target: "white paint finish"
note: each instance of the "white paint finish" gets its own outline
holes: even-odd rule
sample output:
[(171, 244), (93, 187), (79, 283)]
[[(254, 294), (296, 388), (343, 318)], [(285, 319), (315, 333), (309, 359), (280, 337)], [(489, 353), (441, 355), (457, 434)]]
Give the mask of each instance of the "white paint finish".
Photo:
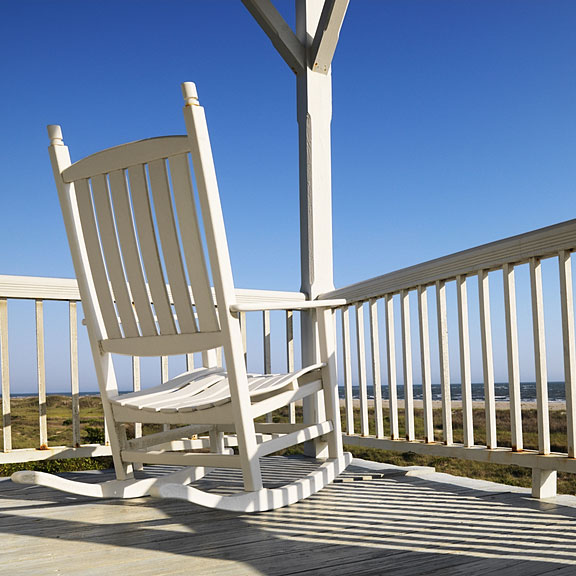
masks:
[[(264, 374), (271, 374), (272, 370), (271, 359), (271, 338), (270, 315), (269, 309), (262, 312), (263, 341), (263, 354)], [(266, 415), (266, 421), (272, 424), (273, 418), (271, 413)]]
[(510, 404), (511, 432), (511, 441), (513, 449), (520, 451), (523, 449), (522, 416), (521, 401), (520, 378), (516, 298), (515, 279), (514, 266), (506, 264), (503, 268), (504, 292), (505, 317), (506, 327), (508, 373)]
[(9, 360), (8, 337), (8, 308), (6, 299), (0, 299), (0, 352), (1, 372), (2, 406), (3, 452), (10, 452), (12, 448), (11, 411), (10, 394), (10, 379)]
[[(115, 274), (114, 285), (125, 281), (114, 231), (124, 222), (113, 221), (106, 176), (92, 175), (92, 189), (86, 180), (78, 181), (79, 203), (75, 205), (71, 193), (74, 187), (62, 182), (62, 171), (69, 166), (69, 158), (60, 138), (52, 142), (51, 151), (55, 175), (83, 303), (104, 409), (117, 477), (123, 485), (132, 483), (133, 463), (216, 465), (241, 468), (248, 503), (252, 494), (263, 489), (259, 457), (266, 452), (322, 436), (333, 467), (344, 467), (335, 363), (334, 313), (323, 303), (314, 302), (319, 314), (317, 352), (324, 361), (287, 375), (247, 376), (240, 323), (231, 307), (236, 300), (217, 183), (204, 111), (198, 104), (195, 88), (189, 83), (182, 86), (187, 105), (184, 110), (189, 146), (203, 219), (202, 224), (211, 266), (215, 302), (205, 297), (207, 307), (218, 306), (219, 332), (197, 332), (180, 248), (165, 155), (160, 153), (159, 160), (128, 166), (129, 188), (138, 244), (159, 328), (160, 335), (138, 336), (128, 327), (127, 334), (121, 335), (114, 308), (131, 307), (130, 299), (122, 304), (113, 301), (108, 280)], [(209, 425), (211, 454), (172, 452), (173, 447), (188, 448), (187, 440), (176, 440), (161, 450), (132, 449), (126, 435), (125, 422), (163, 424), (165, 433), (172, 434), (171, 425)], [(307, 429), (298, 428), (267, 444), (258, 444), (253, 419), (308, 396), (317, 399), (316, 421)], [(162, 384), (157, 387), (118, 396), (111, 351), (139, 355), (161, 355)], [(211, 367), (223, 362), (217, 356), (222, 345), (224, 349), (227, 373), (220, 368), (203, 369), (168, 380), (168, 355), (201, 352), (204, 365)], [(223, 433), (214, 424), (224, 424), (234, 429), (238, 455), (230, 455), (225, 448)], [(266, 309), (264, 316), (266, 371), (270, 373), (270, 313)], [(101, 246), (106, 254), (104, 263), (98, 237), (99, 232), (110, 236)], [(197, 226), (196, 220), (182, 222), (182, 214), (178, 214), (179, 226)], [(53, 481), (28, 474), (27, 479), (43, 484)], [(126, 156), (132, 146), (116, 148), (118, 156)], [(92, 204), (92, 194), (101, 195), (96, 212)], [(213, 505), (213, 496), (205, 494), (203, 504)], [(171, 296), (178, 319), (178, 327), (171, 307)], [(54, 480), (54, 484), (66, 490), (68, 485)], [(113, 271), (106, 271), (110, 253)], [(164, 269), (171, 285), (169, 290), (165, 283)], [(288, 493), (284, 493), (282, 506), (287, 504)], [(132, 218), (127, 216), (129, 227), (133, 225)], [(106, 152), (104, 156), (116, 167)], [(188, 194), (192, 188), (185, 182)]]
[(418, 286), (418, 306), (421, 366), (423, 397), (424, 429), (424, 438), (426, 442), (434, 442), (433, 406), (432, 402), (431, 377), (431, 363), (430, 352), (429, 329), (428, 300), (427, 289), (423, 286)]
[[(301, 290), (314, 300), (319, 294), (333, 289), (331, 165), (332, 80), (330, 71), (326, 75), (317, 73), (306, 67), (305, 71), (297, 75), (297, 116), (299, 131), (300, 216), (301, 230), (301, 266), (302, 281)], [(305, 0), (296, 0), (296, 34), (300, 42), (309, 49), (318, 28), (323, 2), (312, 2)]]
[[(150, 187), (154, 204), (154, 212), (156, 219), (156, 227), (160, 240), (160, 247), (163, 255), (164, 265), (174, 304), (174, 308), (178, 321), (178, 328), (180, 333), (193, 333), (198, 330), (190, 297), (187, 279), (184, 270), (183, 256), (178, 237), (166, 163), (164, 160), (157, 160), (148, 164), (148, 171)], [(196, 227), (196, 221), (186, 221), (186, 227)], [(195, 270), (195, 274), (205, 275), (205, 271)], [(212, 302), (208, 305), (213, 307)]]
[(137, 324), (132, 303), (132, 298), (127, 285), (118, 242), (106, 176), (101, 174), (93, 177), (91, 181), (92, 191), (92, 198), (94, 207), (95, 221), (97, 223), (102, 254), (113, 293), (113, 299), (116, 305), (117, 314), (120, 318), (121, 325), (124, 335), (134, 337), (139, 335)]
[(403, 291), (400, 296), (401, 308), (402, 346), (403, 356), (404, 389), (405, 401), (404, 399), (405, 413), (406, 439), (410, 441), (415, 439), (414, 428), (414, 412), (413, 389), (412, 349), (410, 321), (409, 291)]
[(533, 257), (530, 261), (530, 271), (532, 302), (533, 330), (534, 334), (534, 347), (535, 369), (537, 400), (539, 452), (547, 455), (550, 451), (550, 438), (548, 404), (548, 392), (544, 312), (542, 287), (541, 262)]
[(527, 262), (533, 257), (545, 258), (557, 256), (559, 249), (572, 250), (576, 248), (576, 219), (498, 241), (439, 258), (344, 287), (319, 294), (321, 298), (346, 298), (348, 303), (382, 296), (387, 293), (395, 293), (405, 289), (413, 289), (420, 285), (432, 285), (438, 280), (453, 280), (459, 275), (474, 275), (479, 270), (498, 270), (506, 263), (518, 264)]
[(365, 331), (364, 320), (364, 307), (362, 303), (355, 306), (356, 322), (357, 361), (358, 373), (358, 379), (360, 406), (360, 422), (361, 434), (365, 436), (369, 435), (368, 405), (367, 386), (366, 359)]
[(198, 216), (195, 203), (187, 155), (181, 155), (170, 158), (169, 162), (171, 170), (175, 205), (181, 221), (195, 223), (192, 225), (179, 227), (188, 272), (188, 276), (192, 289), (192, 296), (198, 316), (200, 331), (215, 331), (219, 329), (219, 325), (216, 312), (213, 305), (213, 297), (208, 278), (207, 265), (202, 244), (201, 236), (198, 224)]
[(349, 4), (349, 0), (324, 0), (324, 4), (316, 32), (310, 51), (310, 66), (316, 72), (327, 74), (330, 68), (339, 37), (341, 27)]
[(559, 262), (560, 286), (563, 344), (564, 368), (566, 395), (567, 441), (568, 453), (569, 457), (575, 457), (576, 453), (576, 360), (574, 314), (574, 302), (571, 257), (570, 253), (566, 251), (560, 251), (558, 256)]
[(71, 385), (72, 407), (72, 437), (74, 446), (79, 446), (81, 441), (80, 426), (80, 412), (79, 389), (78, 345), (78, 332), (77, 303), (74, 301), (69, 301), (69, 327), (70, 349), (70, 369)]
[[(292, 310), (287, 310), (285, 314), (286, 330), (286, 358), (287, 372), (292, 372), (295, 370), (294, 359), (294, 316)], [(294, 403), (289, 404), (289, 421), (292, 425), (296, 423), (296, 407)]]
[(486, 443), (489, 448), (496, 448), (497, 444), (496, 414), (494, 384), (494, 373), (492, 343), (490, 306), (489, 289), (489, 276), (487, 270), (481, 270), (478, 274), (478, 280), (482, 353), (486, 423)]
[(100, 311), (108, 338), (121, 338), (122, 336), (115, 307), (106, 272), (105, 264), (101, 253), (99, 236), (93, 210), (90, 186), (87, 180), (80, 180), (75, 183), (76, 197), (87, 259), (86, 269), (90, 269), (93, 279), (93, 283), (98, 299)]
[(306, 52), (305, 48), (274, 6), (270, 0), (242, 0), (244, 5), (252, 15), (267, 35), (276, 49), (291, 69), (297, 74), (303, 73), (306, 68)]
[[(0, 275), (0, 298), (15, 298), (19, 299), (67, 301), (80, 301), (80, 294), (77, 281), (73, 279), (64, 279), (58, 278)], [(248, 289), (235, 289), (235, 304), (252, 304), (256, 303), (260, 305), (269, 303), (282, 302), (306, 303), (305, 293), (297, 292)], [(335, 306), (345, 304), (345, 300), (337, 300)], [(134, 291), (133, 282), (131, 281), (131, 290)], [(119, 208), (115, 207), (116, 213)]]
[(110, 446), (98, 445), (83, 445), (78, 447), (61, 446), (59, 447), (49, 446), (47, 450), (38, 450), (37, 448), (17, 449), (6, 452), (0, 452), (0, 464), (7, 464), (47, 460), (96, 457), (105, 456), (111, 456), (111, 451)]
[(457, 286), (458, 320), (459, 328), (460, 375), (461, 373), (462, 399), (463, 421), (463, 435), (464, 445), (468, 447), (474, 445), (474, 430), (472, 402), (471, 377), (469, 333), (468, 310), (468, 304), (466, 278), (459, 275), (456, 282)]
[(507, 447), (500, 447), (493, 449), (489, 449), (485, 446), (477, 445), (470, 447), (465, 447), (460, 444), (453, 444), (449, 446), (439, 442), (427, 443), (418, 440), (411, 442), (404, 440), (380, 439), (373, 437), (364, 437), (357, 435), (344, 435), (343, 440), (346, 445), (366, 447), (403, 452), (411, 452), (440, 457), (453, 457), (468, 460), (487, 463), (508, 465), (513, 464), (522, 467), (565, 472), (576, 473), (576, 459), (568, 458), (566, 454), (554, 453), (547, 455), (542, 455), (533, 450), (525, 450), (521, 452), (516, 452)]
[(354, 434), (354, 424), (353, 403), (351, 349), (350, 330), (349, 307), (341, 308), (342, 332), (342, 342), (343, 370), (345, 393), (345, 415), (347, 434)]
[(270, 489), (261, 489), (255, 492), (229, 496), (203, 493), (191, 487), (180, 484), (164, 484), (156, 486), (151, 492), (153, 496), (161, 498), (173, 498), (204, 505), (217, 509), (238, 512), (262, 512), (286, 506), (307, 498), (320, 490), (341, 473), (352, 460), (350, 453), (344, 453), (341, 459), (330, 459), (320, 465), (319, 469), (302, 478), (280, 488)]
[(389, 400), (390, 428), (391, 426), (390, 437), (394, 440), (399, 438), (398, 414), (397, 385), (396, 358), (395, 336), (394, 321), (394, 303), (391, 295), (386, 295), (385, 299), (386, 321), (387, 359), (387, 368), (389, 392)]
[(554, 498), (557, 494), (557, 470), (544, 470), (536, 468), (532, 468), (532, 497), (539, 499)]
[(449, 446), (453, 443), (452, 418), (451, 392), (450, 385), (450, 371), (449, 356), (446, 293), (445, 282), (439, 280), (436, 284), (437, 310), (438, 338), (442, 403), (443, 435), (444, 443)]
[(369, 302), (370, 322), (371, 356), (372, 360), (372, 374), (374, 394), (375, 426), (376, 437), (384, 437), (383, 412), (380, 355), (379, 333), (378, 322), (378, 304), (376, 299)]
[(263, 303), (235, 303), (230, 306), (230, 310), (235, 313), (240, 312), (271, 310), (312, 310), (320, 308), (333, 307), (337, 307), (346, 305), (346, 299), (334, 299), (330, 300), (314, 300), (306, 301), (278, 300), (273, 302)]
[[(98, 152), (82, 159), (61, 171), (63, 183), (71, 183), (83, 179), (87, 179), (102, 173), (110, 172), (148, 163), (163, 158), (185, 153), (190, 149), (187, 136), (181, 135), (153, 138), (121, 145)], [(54, 146), (65, 148), (62, 144)]]
[[(109, 173), (109, 185), (116, 221), (122, 222), (122, 226), (118, 227), (116, 231), (123, 260), (124, 270), (120, 276), (126, 275), (126, 280), (130, 287), (130, 298), (129, 305), (133, 301), (141, 333), (146, 336), (156, 335), (157, 331), (153, 311), (150, 304), (150, 296), (143, 273), (143, 269), (136, 237), (135, 224), (133, 220), (131, 204), (128, 192), (125, 172), (120, 169)], [(133, 335), (138, 335), (138, 329), (131, 331)], [(122, 263), (118, 268), (122, 269)], [(131, 314), (125, 310), (125, 314)]]
[(176, 328), (160, 260), (160, 253), (156, 238), (153, 215), (150, 203), (147, 179), (144, 165), (136, 165), (128, 168), (128, 172), (133, 214), (138, 233), (137, 238), (139, 245), (141, 257), (154, 308), (155, 315), (158, 319), (159, 331), (162, 335), (176, 333)]
[[(132, 388), (133, 392), (139, 392), (141, 389), (141, 367), (140, 358), (136, 356), (132, 356)], [(142, 438), (142, 423), (136, 422), (134, 425), (135, 430), (134, 434), (135, 438)], [(193, 367), (188, 369), (193, 369)]]
[(36, 334), (36, 348), (37, 370), (38, 399), (39, 417), (39, 446), (43, 447), (48, 445), (47, 417), (46, 390), (45, 356), (44, 335), (44, 325), (43, 302), (38, 299), (35, 304)]

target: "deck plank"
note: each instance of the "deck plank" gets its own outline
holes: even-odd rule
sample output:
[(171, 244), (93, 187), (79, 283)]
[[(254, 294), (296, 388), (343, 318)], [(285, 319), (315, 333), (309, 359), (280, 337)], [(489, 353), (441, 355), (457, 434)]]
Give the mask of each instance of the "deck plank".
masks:
[[(307, 500), (290, 507), (266, 513), (251, 515), (210, 510), (182, 502), (145, 498), (130, 500), (99, 500), (60, 493), (46, 488), (17, 485), (0, 479), (0, 573), (9, 566), (11, 575), (56, 573), (73, 575), (182, 574), (301, 576), (375, 575), (389, 573), (399, 576), (446, 574), (468, 576), (496, 574), (527, 576), (553, 573), (558, 576), (576, 573), (576, 497), (563, 496), (543, 502), (530, 499), (528, 491), (433, 473), (406, 476), (394, 467), (351, 468), (347, 472), (348, 477), (389, 474), (381, 478), (333, 484)], [(294, 460), (278, 459), (268, 471), (268, 480), (275, 483), (280, 476), (292, 477), (296, 472)], [(225, 470), (207, 480), (217, 485), (237, 474)], [(110, 476), (105, 473), (80, 473), (74, 475), (94, 482)], [(158, 475), (163, 471), (159, 466), (147, 472)]]

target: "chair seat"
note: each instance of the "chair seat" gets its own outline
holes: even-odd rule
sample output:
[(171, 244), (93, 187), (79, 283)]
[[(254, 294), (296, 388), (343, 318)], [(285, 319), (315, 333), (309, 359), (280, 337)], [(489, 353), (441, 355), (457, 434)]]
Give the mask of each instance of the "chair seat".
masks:
[[(171, 413), (178, 412), (190, 412), (207, 409), (223, 405), (231, 401), (228, 374), (223, 368), (200, 368), (180, 375), (161, 385), (138, 392), (123, 394), (110, 398), (112, 404), (124, 407), (153, 412)], [(248, 385), (251, 399), (254, 401), (273, 392), (279, 392), (297, 385), (298, 378), (321, 368), (324, 364), (316, 364), (292, 373), (263, 375), (259, 374), (248, 374)]]

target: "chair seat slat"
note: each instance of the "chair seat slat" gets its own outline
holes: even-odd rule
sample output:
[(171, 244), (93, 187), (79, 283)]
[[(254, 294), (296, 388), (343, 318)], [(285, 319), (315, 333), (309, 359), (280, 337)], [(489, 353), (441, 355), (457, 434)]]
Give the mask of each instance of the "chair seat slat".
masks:
[[(226, 372), (222, 369), (200, 369), (192, 373), (181, 375), (162, 385), (140, 392), (128, 394), (124, 394), (112, 399), (112, 403), (120, 406), (155, 412), (188, 412), (206, 409), (230, 402), (230, 387)], [(251, 398), (256, 399), (265, 394), (280, 390), (291, 384), (300, 377), (317, 369), (318, 365), (288, 374), (264, 375), (248, 375), (248, 386)]]

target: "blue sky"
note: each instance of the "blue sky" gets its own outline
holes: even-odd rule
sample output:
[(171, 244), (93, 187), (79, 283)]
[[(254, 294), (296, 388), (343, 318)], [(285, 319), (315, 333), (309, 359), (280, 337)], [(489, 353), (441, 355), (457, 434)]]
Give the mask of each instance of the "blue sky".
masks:
[[(333, 197), (335, 286), (341, 286), (449, 253), (575, 217), (576, 188), (576, 1), (564, 0), (351, 0), (333, 65)], [(295, 78), (239, 0), (100, 1), (23, 1), (3, 3), (0, 23), (2, 136), (0, 140), (0, 274), (73, 277), (72, 269), (47, 153), (46, 124), (61, 123), (73, 159), (121, 142), (184, 131), (179, 83), (195, 80), (208, 115), (237, 287), (299, 289), (298, 183)], [(278, 0), (275, 5), (293, 25), (293, 1)]]

